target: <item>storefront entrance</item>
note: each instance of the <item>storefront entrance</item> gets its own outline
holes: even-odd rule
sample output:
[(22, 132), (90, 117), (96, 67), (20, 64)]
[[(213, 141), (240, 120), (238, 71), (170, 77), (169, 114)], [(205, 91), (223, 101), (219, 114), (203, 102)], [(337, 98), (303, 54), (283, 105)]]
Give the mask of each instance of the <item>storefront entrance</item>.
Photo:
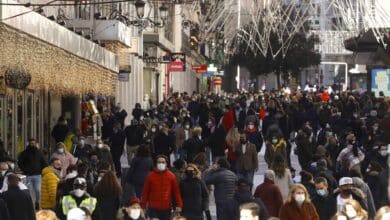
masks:
[(3, 141), (6, 151), (15, 158), (22, 151), (23, 151), (29, 138), (35, 138), (40, 145), (43, 146), (43, 132), (42, 103), (40, 92), (35, 92), (31, 90), (23, 90), (7, 88), (6, 93), (0, 96), (0, 139)]

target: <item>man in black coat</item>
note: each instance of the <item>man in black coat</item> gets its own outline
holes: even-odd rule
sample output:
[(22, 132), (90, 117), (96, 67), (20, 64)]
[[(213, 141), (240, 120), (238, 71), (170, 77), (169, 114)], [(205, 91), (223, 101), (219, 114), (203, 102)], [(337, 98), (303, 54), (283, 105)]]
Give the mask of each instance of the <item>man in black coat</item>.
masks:
[(69, 128), (66, 119), (63, 116), (59, 117), (57, 124), (53, 127), (51, 134), (51, 135), (55, 140), (56, 143), (60, 142), (64, 142), (65, 138), (69, 131)]
[(320, 220), (328, 220), (332, 218), (337, 211), (336, 207), (337, 207), (336, 199), (333, 193), (334, 192), (329, 191), (328, 188), (328, 183), (326, 179), (322, 177), (318, 177), (315, 179), (315, 183), (316, 193), (312, 200), (313, 203), (316, 208), (317, 212), (319, 216)]
[(126, 127), (125, 130), (126, 138), (127, 152), (128, 160), (131, 161), (131, 160), (134, 156), (140, 144), (144, 143), (143, 142), (144, 135), (145, 129), (141, 124), (140, 126), (138, 120), (134, 119), (131, 121), (131, 125)]
[(0, 198), (0, 219), (3, 220), (11, 220), (7, 206), (7, 205), (4, 200)]
[(165, 155), (168, 159), (168, 161), (170, 157), (170, 153), (175, 149), (175, 145), (174, 140), (175, 142), (174, 136), (169, 130), (169, 129), (168, 125), (164, 123), (158, 134), (156, 136), (154, 140), (154, 147), (155, 147), (153, 156), (154, 158), (158, 155)]
[(240, 179), (237, 183), (237, 189), (235, 193), (233, 198), (225, 201), (222, 207), (222, 218), (220, 219), (227, 220), (235, 220), (240, 219), (240, 209), (239, 211), (240, 206), (246, 203), (249, 203), (253, 202), (259, 205), (260, 209), (260, 214), (259, 219), (267, 219), (270, 217), (266, 208), (260, 198), (256, 198), (252, 196), (251, 189), (252, 183), (250, 183), (246, 180), (244, 179)]
[(18, 161), (18, 167), (22, 170), (23, 174), (27, 176), (27, 179), (30, 184), (29, 185), (30, 194), (33, 198), (36, 205), (40, 204), (41, 184), (41, 175), (42, 169), (48, 166), (43, 154), (38, 148), (35, 139), (30, 139), (29, 144), (26, 149), (19, 154)]
[(9, 187), (7, 191), (1, 194), (1, 198), (6, 202), (11, 220), (35, 220), (36, 218), (32, 200), (29, 194), (21, 190), (18, 185), (20, 181), (19, 177), (15, 174), (8, 174), (8, 183)]
[(220, 157), (224, 157), (225, 155), (225, 143), (226, 133), (222, 125), (217, 127), (215, 127), (213, 133), (212, 131), (206, 142), (207, 146), (211, 149), (212, 157), (213, 161), (215, 161)]
[(117, 176), (120, 177), (121, 175), (121, 165), (120, 158), (123, 153), (124, 149), (124, 145), (126, 138), (126, 136), (124, 132), (121, 128), (121, 127), (120, 123), (115, 123), (112, 135), (110, 139), (111, 145), (111, 153), (115, 168)]

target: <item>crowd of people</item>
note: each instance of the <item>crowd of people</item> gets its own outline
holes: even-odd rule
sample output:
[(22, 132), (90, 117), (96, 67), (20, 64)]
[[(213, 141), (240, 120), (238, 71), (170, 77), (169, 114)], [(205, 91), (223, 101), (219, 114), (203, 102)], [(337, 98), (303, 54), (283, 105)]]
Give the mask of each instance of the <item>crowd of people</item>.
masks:
[[(101, 137), (92, 145), (88, 144), (89, 139), (79, 130), (73, 134), (69, 129), (65, 118), (61, 117), (51, 133), (56, 143), (54, 150), (50, 157), (44, 154), (35, 139), (30, 139), (26, 148), (14, 161), (0, 145), (0, 219), (24, 220), (31, 219), (105, 220), (120, 219), (128, 220), (147, 219), (186, 219), (191, 220), (212, 219), (210, 208), (210, 193), (214, 193), (217, 220), (265, 220), (270, 219), (293, 220), (297, 219), (306, 220), (383, 220), (390, 219), (389, 157), (390, 151), (390, 100), (384, 97), (376, 97), (369, 93), (360, 94), (348, 92), (337, 94), (329, 92), (325, 89), (313, 92), (282, 90), (268, 92), (219, 94), (175, 93), (160, 103), (136, 104), (130, 115), (119, 104), (111, 109), (101, 109), (102, 127)], [(254, 186), (254, 175), (260, 169), (265, 170), (263, 183)], [(298, 156), (299, 167), (292, 167), (291, 154)], [(130, 168), (122, 167), (121, 159), (125, 155)], [(260, 167), (261, 150), (267, 167)], [(132, 120), (127, 127), (125, 122), (128, 117)], [(147, 110), (140, 106), (151, 106)]]

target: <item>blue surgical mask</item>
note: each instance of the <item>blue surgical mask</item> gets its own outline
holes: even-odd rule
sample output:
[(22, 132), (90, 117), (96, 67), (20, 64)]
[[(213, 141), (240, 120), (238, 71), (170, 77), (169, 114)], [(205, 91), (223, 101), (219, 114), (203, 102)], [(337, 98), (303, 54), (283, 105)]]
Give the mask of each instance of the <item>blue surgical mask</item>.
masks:
[(326, 190), (322, 189), (318, 189), (320, 190), (317, 190), (317, 194), (321, 196), (326, 196), (327, 194)]
[(84, 140), (80, 140), (79, 144), (80, 142), (80, 145), (84, 145), (85, 143), (85, 141)]

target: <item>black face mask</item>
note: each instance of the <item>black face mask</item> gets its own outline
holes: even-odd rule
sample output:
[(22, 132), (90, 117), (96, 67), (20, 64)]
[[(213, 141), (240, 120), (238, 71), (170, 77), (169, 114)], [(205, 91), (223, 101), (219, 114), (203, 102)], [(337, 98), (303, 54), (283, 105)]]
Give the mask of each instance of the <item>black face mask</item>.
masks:
[(240, 143), (242, 144), (246, 144), (246, 140), (242, 139), (240, 139)]
[(342, 190), (341, 193), (344, 195), (351, 195), (352, 194), (352, 190), (350, 189), (344, 189), (346, 190)]
[(194, 177), (194, 172), (192, 171), (185, 171), (187, 177), (191, 179)]
[(59, 168), (54, 167), (55, 170), (60, 171), (62, 170), (61, 167)]

